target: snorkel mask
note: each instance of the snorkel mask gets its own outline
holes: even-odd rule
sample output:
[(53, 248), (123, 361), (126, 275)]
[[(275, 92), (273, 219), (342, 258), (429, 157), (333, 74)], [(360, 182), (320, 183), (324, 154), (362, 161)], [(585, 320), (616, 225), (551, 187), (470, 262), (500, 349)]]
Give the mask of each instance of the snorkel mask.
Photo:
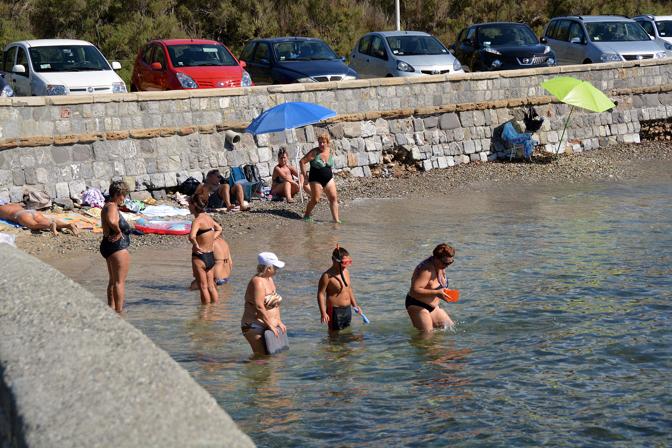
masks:
[(352, 258), (348, 255), (341, 255), (341, 248), (337, 242), (336, 248), (332, 256), (333, 261), (339, 264), (339, 272), (344, 285), (347, 287), (348, 285), (346, 281), (343, 273), (343, 269), (348, 267), (348, 266), (352, 265)]

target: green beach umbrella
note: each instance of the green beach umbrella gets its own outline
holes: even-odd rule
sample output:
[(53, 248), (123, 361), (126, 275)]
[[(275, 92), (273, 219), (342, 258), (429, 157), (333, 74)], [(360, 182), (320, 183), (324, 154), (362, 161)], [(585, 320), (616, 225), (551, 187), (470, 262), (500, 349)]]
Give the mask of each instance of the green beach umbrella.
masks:
[(558, 152), (574, 107), (578, 107), (595, 112), (603, 112), (616, 106), (604, 93), (588, 82), (571, 77), (564, 76), (551, 79), (542, 83), (542, 87), (562, 102), (571, 106), (569, 114), (562, 132), (556, 153)]

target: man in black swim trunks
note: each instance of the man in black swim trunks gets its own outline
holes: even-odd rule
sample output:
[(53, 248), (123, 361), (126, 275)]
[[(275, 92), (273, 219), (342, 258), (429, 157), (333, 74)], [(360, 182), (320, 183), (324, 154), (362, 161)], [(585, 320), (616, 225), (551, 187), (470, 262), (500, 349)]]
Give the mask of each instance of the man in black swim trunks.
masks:
[(249, 210), (244, 199), (244, 191), (242, 185), (235, 183), (232, 187), (225, 180), (217, 169), (213, 169), (206, 174), (205, 185), (209, 188), (210, 194), (207, 206), (208, 209), (218, 209), (226, 207), (227, 210), (231, 210), (235, 207), (232, 204), (231, 198), (240, 205), (240, 210), (245, 211)]
[(352, 259), (346, 249), (337, 246), (332, 253), (332, 266), (321, 275), (318, 286), (317, 300), (321, 315), (321, 322), (328, 325), (329, 333), (335, 333), (350, 326), (352, 313), (352, 307), (359, 308), (351, 285), (348, 267), (352, 264)]

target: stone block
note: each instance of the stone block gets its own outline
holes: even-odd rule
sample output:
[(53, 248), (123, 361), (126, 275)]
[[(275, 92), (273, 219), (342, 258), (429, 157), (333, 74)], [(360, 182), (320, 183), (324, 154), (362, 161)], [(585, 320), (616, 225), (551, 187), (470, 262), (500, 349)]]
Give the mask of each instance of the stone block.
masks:
[(473, 153), (469, 155), (470, 161), (480, 161), (480, 157), (479, 153)]
[(85, 181), (81, 180), (77, 180), (69, 183), (68, 186), (70, 192), (70, 196), (72, 199), (79, 200), (81, 199), (81, 195), (86, 189), (86, 185)]
[(347, 122), (343, 123), (343, 127), (344, 137), (349, 138), (354, 138), (362, 136), (362, 125), (358, 122)]
[(11, 170), (0, 170), (0, 186), (8, 186), (12, 184), (13, 182), (13, 175)]
[(58, 196), (54, 199), (52, 201), (53, 204), (59, 206), (65, 210), (73, 210), (74, 208), (74, 204), (73, 200), (69, 197), (60, 197), (57, 195)]
[(444, 130), (449, 129), (456, 129), (461, 127), (460, 121), (456, 113), (447, 113), (440, 116), (439, 122), (439, 127)]
[(23, 169), (14, 169), (12, 172), (12, 183), (17, 186), (21, 186), (25, 184), (26, 180), (25, 173)]
[(362, 167), (352, 167), (350, 171), (350, 175), (354, 177), (364, 177), (364, 172)]
[(64, 198), (68, 198), (70, 197), (70, 193), (69, 186), (67, 182), (59, 182), (55, 184), (56, 193), (56, 197)]
[(375, 151), (376, 149), (375, 140), (372, 138), (369, 138), (365, 139), (365, 148), (366, 152)]
[(9, 190), (10, 203), (11, 202), (20, 202), (23, 200), (23, 196), (24, 188), (20, 186), (11, 186)]
[(486, 152), (479, 152), (478, 154), (480, 161), (482, 161), (484, 162), (488, 161), (488, 153)]
[(429, 159), (423, 160), (421, 165), (423, 170), (425, 171), (429, 171), (433, 168), (433, 164), (431, 160)]
[(132, 200), (143, 201), (144, 201), (151, 198), (151, 194), (147, 191), (133, 191), (130, 193), (130, 197)]
[(447, 156), (446, 159), (448, 168), (456, 165), (456, 163), (454, 157), (450, 156)]
[(365, 138), (370, 137), (374, 135), (376, 135), (377, 131), (376, 126), (373, 121), (366, 121), (362, 123), (361, 124), (361, 137)]
[(165, 200), (167, 199), (167, 195), (164, 189), (158, 189), (151, 192), (153, 198), (157, 200)]
[(261, 147), (257, 149), (258, 158), (259, 162), (263, 163), (271, 161), (273, 155), (270, 147)]
[(380, 118), (375, 121), (376, 133), (377, 135), (381, 135), (388, 134), (389, 132), (389, 126), (387, 121), (381, 118)]
[(476, 126), (484, 126), (486, 122), (485, 120), (485, 116), (484, 112), (480, 110), (475, 110), (477, 111), (473, 111), (473, 124)]
[(254, 137), (256, 142), (257, 146), (269, 146), (270, 144), (270, 140), (269, 135), (271, 134), (259, 134)]
[(447, 157), (443, 156), (441, 156), (436, 159), (438, 167), (438, 168), (443, 169), (448, 167)]
[(476, 151), (475, 142), (471, 140), (467, 140), (469, 141), (465, 141), (463, 146), (463, 150), (465, 154), (472, 154)]

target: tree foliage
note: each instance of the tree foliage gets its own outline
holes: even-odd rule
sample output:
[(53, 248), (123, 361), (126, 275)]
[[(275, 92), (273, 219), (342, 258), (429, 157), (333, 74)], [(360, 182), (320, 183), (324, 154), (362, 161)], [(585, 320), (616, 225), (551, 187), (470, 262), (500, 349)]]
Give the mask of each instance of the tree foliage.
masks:
[[(109, 60), (120, 60), (124, 66), (123, 77), (128, 81), (134, 58), (139, 48), (148, 41), (155, 38), (186, 37), (214, 39), (224, 43), (237, 55), (247, 40), (257, 37), (298, 35), (320, 37), (330, 44), (339, 55), (347, 55), (361, 35), (369, 31), (395, 29), (394, 0), (68, 0), (0, 0), (0, 45), (4, 46), (13, 41), (31, 38), (74, 38), (87, 40), (98, 46)], [(448, 45), (462, 28), (473, 23), (493, 21), (519, 21), (529, 23), (539, 34), (550, 18), (567, 14), (617, 14), (631, 16), (644, 13), (659, 14), (672, 14), (672, 6), (668, 0), (489, 0), (401, 0), (402, 29), (426, 31), (437, 36)]]

